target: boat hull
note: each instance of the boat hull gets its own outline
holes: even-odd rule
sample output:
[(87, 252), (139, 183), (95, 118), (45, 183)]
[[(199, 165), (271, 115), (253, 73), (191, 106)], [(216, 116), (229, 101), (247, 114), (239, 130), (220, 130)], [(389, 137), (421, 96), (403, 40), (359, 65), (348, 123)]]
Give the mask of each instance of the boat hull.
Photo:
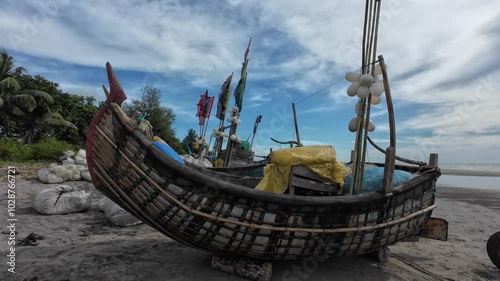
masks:
[(429, 169), (388, 194), (374, 192), (359, 195), (315, 197), (275, 194), (254, 189), (242, 179), (238, 181), (234, 175), (226, 175), (205, 169), (197, 170), (177, 162), (162, 152), (136, 128), (132, 127), (118, 104), (110, 98), (100, 110), (91, 125), (88, 137), (87, 157), (93, 183), (98, 190), (142, 221), (169, 237), (186, 245), (218, 254), (270, 260), (293, 260), (311, 257), (330, 258), (362, 254), (379, 250), (419, 233), (433, 212), (435, 196), (434, 192), (436, 179), (440, 174), (439, 169)]

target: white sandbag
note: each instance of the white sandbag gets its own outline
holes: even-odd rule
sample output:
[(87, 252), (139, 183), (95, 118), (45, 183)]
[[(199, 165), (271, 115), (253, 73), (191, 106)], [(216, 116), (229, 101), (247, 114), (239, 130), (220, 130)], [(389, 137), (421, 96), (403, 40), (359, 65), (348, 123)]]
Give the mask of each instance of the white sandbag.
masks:
[(61, 183), (68, 180), (73, 181), (80, 180), (81, 176), (80, 171), (77, 165), (71, 164), (67, 164), (65, 165), (50, 165), (50, 169), (40, 169), (37, 173), (39, 180), (45, 183)]
[(75, 159), (75, 164), (78, 165), (83, 165), (87, 166), (87, 162), (86, 158), (85, 158), (78, 156)]
[(90, 182), (92, 181), (91, 176), (89, 170), (83, 170), (85, 171), (81, 171), (81, 178), (85, 180)]
[(57, 166), (51, 167), (50, 170), (52, 173), (64, 179), (65, 180), (67, 180), (70, 176), (68, 173), (68, 169), (67, 171), (66, 166), (59, 165)]
[(73, 164), (67, 164), (62, 166), (63, 167), (66, 169), (66, 174), (65, 172), (66, 178), (66, 180), (76, 181), (81, 179), (81, 174), (79, 169), (77, 165)]
[(61, 183), (65, 181), (65, 179), (58, 175), (54, 173), (48, 168), (42, 168), (37, 171), (37, 175), (39, 180), (44, 183), (51, 183), (49, 184)]
[(77, 165), (75, 164), (80, 171), (80, 172), (84, 172), (82, 171), (88, 170), (88, 167), (84, 165)]
[(80, 149), (77, 154), (77, 158), (78, 157), (86, 159), (86, 151), (82, 149)]
[(105, 197), (98, 203), (98, 207), (103, 211), (104, 211), (106, 216), (111, 223), (118, 226), (132, 226), (144, 223), (143, 222), (129, 213), (118, 205), (109, 199), (110, 198)]
[(64, 160), (62, 160), (62, 164), (64, 165), (71, 164), (75, 164), (75, 160), (73, 158), (69, 157)]
[(64, 157), (68, 158), (71, 157), (75, 157), (75, 152), (72, 150), (65, 150), (67, 151), (63, 151), (63, 155), (60, 157)]
[(33, 209), (39, 213), (47, 215), (65, 214), (85, 211), (91, 206), (91, 192), (84, 190), (78, 190), (77, 188), (66, 185), (60, 185), (60, 186), (48, 188), (41, 191), (36, 195), (32, 202)]

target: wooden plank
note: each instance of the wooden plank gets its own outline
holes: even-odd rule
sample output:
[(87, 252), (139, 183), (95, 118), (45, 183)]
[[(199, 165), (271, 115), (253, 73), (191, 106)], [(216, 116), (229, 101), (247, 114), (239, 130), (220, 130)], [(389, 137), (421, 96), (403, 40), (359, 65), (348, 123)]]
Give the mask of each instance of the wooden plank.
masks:
[(334, 184), (334, 182), (326, 178), (324, 178), (318, 175), (307, 168), (307, 166), (303, 165), (299, 166), (294, 166), (292, 169), (292, 174), (295, 175), (305, 178), (309, 178), (309, 179), (321, 182), (325, 182)]
[(291, 181), (290, 184), (291, 187), (297, 187), (312, 190), (323, 192), (332, 193), (337, 193), (339, 185), (329, 185), (316, 181), (296, 176), (293, 176)]

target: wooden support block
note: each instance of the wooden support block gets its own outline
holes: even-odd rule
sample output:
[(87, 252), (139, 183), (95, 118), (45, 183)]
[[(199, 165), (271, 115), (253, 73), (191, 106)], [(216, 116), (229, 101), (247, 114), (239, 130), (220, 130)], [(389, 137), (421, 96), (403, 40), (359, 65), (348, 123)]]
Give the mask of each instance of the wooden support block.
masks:
[(434, 153), (431, 153), (429, 159), (429, 166), (433, 167), (437, 167), (438, 165), (438, 154)]
[(264, 261), (239, 258), (233, 258), (218, 256), (214, 255), (212, 259), (211, 266), (216, 269), (244, 278), (251, 280), (260, 281), (270, 281), (272, 274), (272, 265), (270, 262)]
[(368, 254), (369, 256), (377, 261), (382, 264), (384, 264), (388, 262), (391, 253), (389, 248), (385, 247), (383, 248), (380, 249), (380, 250), (369, 253)]

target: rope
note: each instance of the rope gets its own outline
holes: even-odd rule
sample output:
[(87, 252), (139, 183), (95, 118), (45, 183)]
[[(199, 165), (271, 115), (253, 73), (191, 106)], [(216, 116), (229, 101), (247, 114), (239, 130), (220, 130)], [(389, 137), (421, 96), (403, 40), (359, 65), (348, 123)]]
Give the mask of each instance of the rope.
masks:
[(320, 93), (321, 92), (338, 83), (346, 79), (344, 78), (342, 78), (338, 80), (321, 89), (310, 95), (306, 97), (298, 102), (295, 103), (296, 105), (299, 104), (304, 101), (315, 95)]
[[(337, 80), (334, 82), (315, 92), (306, 97), (299, 101), (295, 103), (296, 105), (318, 94), (336, 84), (346, 79), (344, 78), (339, 78), (341, 79)], [(362, 67), (369, 66), (378, 62), (380, 61), (378, 60), (373, 61), (375, 62), (370, 62)], [(361, 69), (362, 68), (355, 70), (355, 72), (359, 72)]]

